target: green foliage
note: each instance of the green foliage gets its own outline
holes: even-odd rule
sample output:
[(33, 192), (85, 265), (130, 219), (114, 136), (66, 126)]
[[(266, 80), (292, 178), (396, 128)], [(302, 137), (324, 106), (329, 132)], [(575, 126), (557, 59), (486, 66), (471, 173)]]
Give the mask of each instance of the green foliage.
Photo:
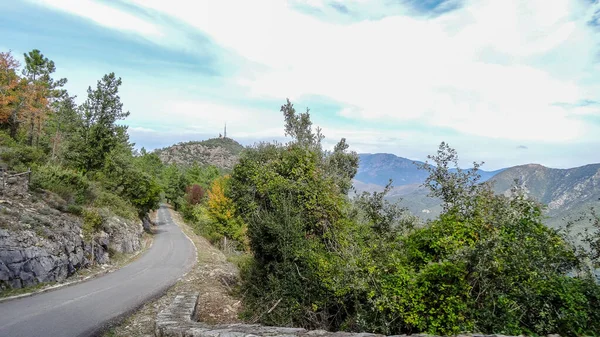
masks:
[(130, 112), (123, 112), (118, 90), (122, 83), (121, 79), (116, 77), (113, 72), (104, 76), (101, 81), (98, 81), (96, 89), (88, 88), (88, 98), (80, 108), (80, 117), (81, 123), (72, 139), (70, 144), (69, 159), (75, 166), (86, 172), (103, 168), (105, 158), (114, 149), (126, 140), (126, 127), (117, 125), (116, 122), (127, 117)]
[[(248, 236), (254, 260), (243, 277), (246, 300), (247, 314), (263, 313), (261, 320), (267, 324), (297, 324), (308, 327), (335, 328), (345, 316), (336, 313), (343, 308), (343, 289), (338, 289), (336, 278), (344, 278), (344, 273), (338, 268), (343, 262), (335, 253), (345, 245), (347, 231), (352, 228), (343, 216), (346, 198), (344, 191), (356, 168), (356, 155), (346, 153), (344, 144), (338, 147), (339, 159), (329, 162), (327, 153), (322, 150), (320, 143), (323, 138), (319, 131), (313, 133), (308, 113), (297, 115), (289, 102), (281, 108), (286, 120), (286, 133), (294, 138), (287, 145), (275, 144), (261, 144), (246, 150), (232, 174), (228, 194), (235, 204), (237, 213), (248, 226)], [(339, 168), (346, 168), (347, 172), (329, 173), (330, 162), (335, 162)], [(279, 301), (278, 305), (266, 315), (267, 308)]]
[(183, 173), (177, 165), (173, 164), (166, 166), (162, 174), (162, 187), (164, 194), (166, 200), (174, 206), (176, 210), (180, 209), (184, 202), (183, 198), (185, 191), (186, 185), (186, 181)]
[(186, 186), (197, 184), (206, 190), (210, 188), (213, 181), (220, 176), (220, 172), (218, 168), (212, 165), (202, 166), (195, 162), (191, 166), (184, 168), (184, 177)]
[(31, 181), (30, 185), (32, 189), (43, 189), (48, 190), (57, 194), (70, 204), (83, 204), (93, 199), (93, 194), (90, 188), (90, 184), (88, 180), (83, 174), (72, 169), (65, 168), (61, 166), (50, 164), (37, 167), (32, 173)]
[(107, 157), (102, 171), (98, 172), (97, 177), (107, 189), (127, 200), (137, 209), (141, 217), (151, 210), (158, 208), (161, 190), (155, 178), (137, 168), (129, 152), (114, 150)]
[(7, 139), (2, 142), (10, 145), (0, 150), (0, 158), (6, 165), (8, 169), (18, 172), (23, 172), (32, 167), (33, 166), (41, 164), (45, 162), (47, 157), (42, 150), (34, 146), (17, 144), (13, 141), (12, 143)]
[(31, 186), (35, 189), (45, 189), (58, 194), (68, 202), (61, 210), (66, 211), (70, 206), (74, 213), (81, 213), (79, 206), (91, 206), (109, 210), (124, 217), (132, 218), (132, 209), (139, 216), (143, 216), (151, 210), (157, 208), (162, 190), (161, 181), (163, 166), (157, 155), (144, 152), (135, 156), (127, 134), (127, 128), (116, 123), (128, 116), (129, 112), (123, 112), (119, 92), (122, 81), (113, 73), (107, 74), (98, 82), (95, 89), (88, 88), (87, 99), (81, 106), (77, 106), (73, 97), (61, 88), (66, 83), (66, 79), (55, 80), (52, 76), (56, 69), (55, 64), (37, 49), (23, 55), (25, 59), (22, 78), (16, 73), (19, 65), (8, 53), (0, 53), (4, 74), (0, 80), (5, 90), (0, 100), (0, 127), (4, 130), (0, 134), (0, 160), (11, 170), (24, 171), (31, 166), (33, 173)]
[(101, 230), (105, 220), (102, 214), (97, 209), (93, 208), (87, 208), (82, 211), (83, 220), (83, 224), (82, 228), (83, 234), (86, 240), (90, 240), (93, 236), (93, 235)]
[(364, 194), (353, 200), (346, 198), (348, 182), (354, 176), (356, 163), (343, 140), (332, 153), (322, 150), (320, 132), (313, 133), (308, 113), (298, 115), (289, 101), (282, 108), (286, 122), (286, 134), (294, 137), (289, 144), (260, 144), (247, 150), (233, 171), (227, 193), (234, 203), (236, 212), (248, 226), (247, 233), (253, 258), (243, 269), (241, 290), (245, 297), (246, 317), (271, 325), (298, 325), (308, 328), (340, 329), (388, 334), (414, 333), (418, 332), (449, 335), (468, 331), (510, 334), (558, 334), (572, 336), (600, 332), (597, 307), (600, 287), (594, 280), (579, 252), (560, 235), (542, 224), (542, 206), (527, 197), (517, 184), (509, 197), (494, 195), (491, 185), (478, 183), (477, 163), (469, 170), (459, 170), (457, 153), (444, 142), (436, 155), (428, 157), (434, 163), (422, 166), (431, 173), (425, 184), (433, 195), (444, 201), (444, 213), (437, 219), (422, 226), (396, 206), (385, 202), (385, 193)]
[(105, 208), (110, 210), (116, 215), (126, 219), (135, 220), (138, 215), (136, 208), (129, 201), (122, 198), (115, 194), (105, 191), (100, 191), (93, 202), (92, 205), (97, 208)]

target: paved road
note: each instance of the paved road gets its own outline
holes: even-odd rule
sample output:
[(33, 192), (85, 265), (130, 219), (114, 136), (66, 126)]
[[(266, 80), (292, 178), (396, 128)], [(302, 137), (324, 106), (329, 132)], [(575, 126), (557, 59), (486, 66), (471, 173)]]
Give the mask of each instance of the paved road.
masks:
[(22, 337), (37, 336), (44, 337), (93, 336), (99, 333), (116, 320), (139, 307), (145, 302), (160, 294), (171, 285), (195, 263), (195, 252), (192, 244), (172, 220), (167, 208), (160, 208), (159, 213), (159, 233), (155, 235), (152, 247), (137, 260), (117, 271), (82, 283), (26, 298), (0, 303), (0, 337)]

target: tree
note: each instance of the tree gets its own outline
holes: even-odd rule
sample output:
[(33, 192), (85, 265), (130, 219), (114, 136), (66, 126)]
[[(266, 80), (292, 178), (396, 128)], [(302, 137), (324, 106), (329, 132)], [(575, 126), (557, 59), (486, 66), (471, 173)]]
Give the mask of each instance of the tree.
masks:
[(46, 130), (45, 135), (47, 138), (46, 142), (50, 148), (49, 149), (51, 159), (56, 160), (63, 159), (69, 142), (72, 136), (77, 132), (77, 128), (81, 126), (80, 120), (77, 112), (78, 108), (74, 100), (74, 96), (65, 95), (60, 99), (52, 104), (53, 112), (46, 124)]
[(280, 111), (283, 113), (285, 121), (285, 135), (291, 137), (293, 142), (306, 146), (311, 146), (320, 149), (321, 142), (324, 137), (321, 133), (321, 129), (317, 127), (316, 132), (312, 132), (312, 123), (308, 107), (305, 113), (297, 113), (289, 99), (287, 99), (285, 104), (281, 107)]
[(82, 125), (78, 129), (76, 136), (71, 143), (71, 148), (72, 154), (70, 159), (74, 162), (76, 166), (86, 172), (102, 168), (107, 154), (124, 141), (127, 136), (126, 132), (127, 126), (117, 125), (116, 122), (129, 116), (129, 111), (124, 113), (118, 92), (119, 88), (122, 83), (121, 78), (116, 78), (114, 72), (104, 76), (97, 84), (96, 89), (88, 88), (88, 98), (79, 110)]
[(20, 124), (20, 119), (21, 111), (25, 108), (26, 98), (25, 92), (26, 90), (26, 82), (16, 73), (20, 65), (14, 58), (10, 52), (6, 53), (2, 52), (0, 55), (0, 123), (9, 127), (11, 138), (16, 139), (18, 128)]
[(219, 170), (216, 166), (210, 165), (204, 166), (200, 166), (196, 161), (190, 167), (185, 168), (185, 173), (186, 185), (191, 185), (196, 184), (200, 185), (204, 189), (209, 189), (213, 181), (220, 176)]
[(20, 78), (17, 73), (17, 69), (19, 68), (20, 64), (10, 53), (0, 52), (0, 123), (7, 123), (14, 107), (13, 105), (18, 101), (18, 90), (20, 82)]
[[(235, 216), (239, 216), (248, 227), (247, 233), (254, 261), (244, 278), (244, 290), (247, 294), (246, 303), (249, 312), (270, 312), (263, 316), (262, 322), (268, 324), (294, 323), (313, 328), (337, 328), (346, 315), (335, 313), (344, 310), (342, 302), (346, 293), (336, 281), (343, 278), (341, 256), (337, 253), (353, 241), (347, 235), (354, 228), (344, 213), (348, 205), (347, 190), (357, 168), (356, 154), (347, 153), (348, 146), (343, 139), (331, 155), (321, 148), (323, 136), (318, 128), (314, 132), (308, 112), (297, 114), (289, 99), (281, 109), (285, 122), (285, 132), (292, 138), (287, 144), (271, 143), (262, 143), (246, 150), (233, 170), (229, 183), (231, 187), (225, 189), (226, 197), (231, 199), (236, 209)], [(278, 307), (271, 310), (266, 306), (273, 306), (276, 302)], [(218, 188), (213, 195), (220, 195)], [(225, 210), (217, 214), (228, 214)]]
[(232, 200), (226, 196), (226, 189), (229, 182), (230, 176), (226, 175), (218, 178), (214, 180), (208, 192), (207, 213), (212, 222), (209, 226), (210, 236), (218, 240), (222, 238), (232, 240), (245, 250), (249, 249), (246, 235), (247, 227), (240, 217), (235, 214), (235, 206)]
[(204, 189), (199, 185), (198, 184), (194, 184), (187, 187), (186, 190), (185, 198), (188, 205), (192, 206), (200, 204), (203, 199), (204, 199), (205, 193)]
[(27, 100), (27, 112), (21, 117), (21, 122), (27, 121), (29, 125), (28, 130), (28, 141), (29, 145), (33, 145), (38, 142), (43, 124), (50, 112), (50, 104), (64, 95), (66, 91), (58, 89), (68, 81), (64, 78), (56, 81), (51, 76), (56, 70), (54, 62), (45, 57), (39, 50), (35, 49), (30, 52), (24, 54), (25, 62), (25, 67), (23, 71), (23, 75), (27, 82), (28, 91)]
[[(422, 185), (430, 190), (429, 196), (439, 198), (443, 201), (443, 205), (445, 212), (453, 210), (461, 214), (466, 214), (473, 205), (470, 203), (475, 195), (485, 186), (479, 184), (480, 175), (478, 173), (479, 167), (484, 164), (473, 162), (473, 168), (465, 171), (458, 167), (458, 157), (457, 152), (446, 143), (442, 142), (435, 156), (430, 155), (426, 158), (433, 161), (435, 165), (431, 165), (428, 161), (422, 164), (418, 164), (420, 168), (429, 172), (429, 175)], [(452, 163), (453, 168), (450, 167)]]
[(163, 190), (165, 195), (165, 199), (170, 203), (177, 209), (181, 206), (181, 199), (184, 195), (186, 186), (186, 181), (183, 173), (176, 164), (173, 164), (166, 166), (163, 172), (162, 179)]

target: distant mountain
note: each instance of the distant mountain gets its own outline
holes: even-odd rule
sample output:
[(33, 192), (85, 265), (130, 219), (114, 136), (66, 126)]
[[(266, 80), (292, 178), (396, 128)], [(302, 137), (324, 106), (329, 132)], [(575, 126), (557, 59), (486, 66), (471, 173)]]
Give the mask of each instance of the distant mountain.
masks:
[(196, 141), (181, 143), (160, 149), (154, 151), (164, 163), (169, 164), (173, 163), (183, 165), (190, 165), (196, 162), (202, 165), (213, 165), (220, 168), (228, 170), (232, 169), (239, 159), (240, 154), (244, 148), (241, 144), (230, 138), (213, 138), (202, 141)]
[[(388, 183), (389, 179), (393, 179), (393, 186), (399, 186), (417, 184), (423, 183), (428, 175), (427, 171), (419, 169), (417, 165), (421, 165), (425, 163), (419, 161), (415, 161), (391, 154), (383, 153), (375, 154), (359, 154), (359, 167), (355, 179), (361, 183), (384, 186)], [(481, 181), (486, 181), (504, 169), (493, 171), (478, 170), (481, 177)]]
[[(580, 167), (568, 169), (555, 169), (536, 164), (528, 164), (509, 168), (498, 171), (485, 172), (493, 177), (489, 180), (493, 183), (494, 191), (499, 194), (507, 194), (513, 185), (515, 180), (522, 182), (528, 195), (546, 205), (547, 205), (545, 224), (553, 228), (564, 227), (568, 219), (575, 219), (589, 210), (590, 206), (600, 207), (600, 164), (592, 164)], [(393, 189), (388, 196), (389, 201), (398, 201), (401, 206), (405, 207), (414, 214), (425, 220), (435, 218), (441, 211), (440, 200), (428, 197), (428, 191), (417, 185), (406, 185)], [(588, 223), (576, 223), (573, 229), (575, 233), (582, 232)], [(379, 186), (379, 191), (384, 190), (382, 185), (369, 184), (371, 191), (377, 190), (375, 186)], [(355, 187), (365, 186), (364, 182), (358, 182)]]
[[(395, 186), (415, 184), (420, 184), (427, 178), (428, 174), (426, 171), (418, 169), (413, 160), (408, 159), (385, 153), (378, 153), (376, 154), (359, 154), (359, 167), (355, 179), (363, 183), (379, 185), (385, 186), (388, 182), (390, 178)], [(424, 164), (421, 162), (415, 162), (419, 164)]]
[(555, 169), (536, 164), (529, 164), (509, 168), (490, 179), (494, 184), (494, 190), (498, 193), (508, 193), (515, 180), (522, 182), (528, 194), (537, 200), (548, 206), (547, 214), (550, 218), (546, 223), (551, 227), (557, 227), (565, 224), (564, 218), (574, 218), (588, 210), (590, 206), (600, 206), (600, 164), (592, 164), (570, 169)]

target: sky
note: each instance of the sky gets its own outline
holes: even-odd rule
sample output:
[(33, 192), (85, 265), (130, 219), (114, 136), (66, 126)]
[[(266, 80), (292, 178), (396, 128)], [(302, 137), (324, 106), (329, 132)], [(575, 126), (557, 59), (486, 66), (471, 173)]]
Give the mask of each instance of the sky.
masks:
[(68, 77), (67, 89), (83, 103), (87, 88), (110, 71), (122, 78), (121, 99), (131, 116), (123, 122), (128, 125), (131, 139), (138, 148), (154, 149), (180, 142), (217, 137), (227, 122), (227, 135), (247, 146), (259, 141), (285, 140), (280, 108), (288, 97), (300, 113), (310, 108), (312, 122), (323, 129), (325, 147), (330, 148), (343, 137), (359, 153), (387, 153), (422, 161), (444, 140), (459, 151), (462, 167), (474, 161), (484, 161), (487, 171), (531, 162), (561, 169), (600, 162), (600, 0), (351, 0), (341, 1), (319, 0), (194, 1), (182, 0), (0, 0), (0, 49), (18, 55), (36, 48), (57, 64), (56, 77)]

